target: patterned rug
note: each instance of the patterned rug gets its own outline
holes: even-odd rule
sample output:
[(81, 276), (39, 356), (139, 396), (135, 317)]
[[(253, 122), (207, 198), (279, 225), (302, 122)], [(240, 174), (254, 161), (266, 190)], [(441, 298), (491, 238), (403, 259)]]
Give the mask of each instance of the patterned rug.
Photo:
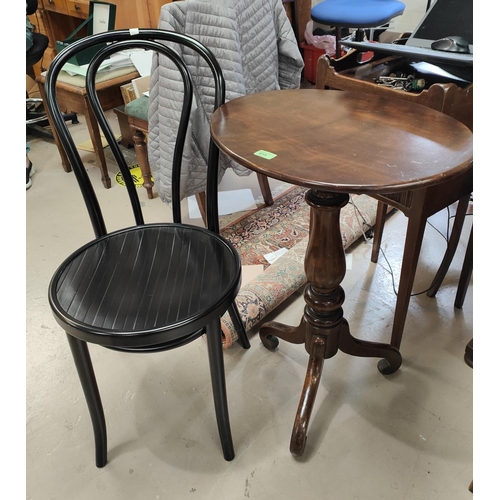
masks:
[(266, 268), (270, 265), (263, 255), (283, 248), (290, 249), (299, 241), (308, 236), (309, 220), (309, 208), (304, 199), (306, 188), (294, 187), (275, 198), (275, 203), (269, 207), (265, 206), (242, 216), (237, 220), (221, 229), (221, 234), (230, 241), (238, 251), (244, 265), (251, 265), (262, 264)]
[[(265, 271), (242, 287), (235, 301), (247, 331), (264, 319), (267, 314), (289, 297), (306, 282), (303, 263), (308, 241), (309, 215), (309, 208), (304, 198), (307, 188), (293, 187), (275, 198), (275, 203), (269, 207), (264, 206), (241, 216), (221, 229), (221, 234), (231, 242), (239, 252), (243, 265), (263, 264)], [(348, 205), (341, 210), (341, 219), (340, 223), (343, 243), (345, 250), (375, 223), (377, 201), (365, 195), (353, 195)], [(222, 319), (223, 336), (223, 345), (226, 350), (237, 340), (237, 334), (227, 313)], [(271, 265), (265, 258), (264, 255), (286, 248), (287, 252)]]

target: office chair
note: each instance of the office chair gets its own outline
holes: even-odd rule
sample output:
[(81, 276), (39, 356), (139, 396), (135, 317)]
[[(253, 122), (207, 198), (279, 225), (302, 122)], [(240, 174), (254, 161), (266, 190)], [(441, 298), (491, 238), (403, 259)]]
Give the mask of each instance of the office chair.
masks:
[[(51, 131), (48, 127), (49, 125), (42, 98), (36, 97), (31, 97), (27, 94), (26, 101), (26, 134), (44, 138), (53, 139), (53, 135)], [(26, 53), (26, 73), (34, 78), (33, 66), (41, 60), (49, 43), (49, 39), (46, 35), (36, 32), (32, 32), (33, 45)], [(27, 0), (27, 15), (31, 15), (36, 12), (38, 4), (37, 0)], [(74, 124), (78, 122), (76, 113), (64, 113), (65, 121), (70, 121)]]
[(356, 28), (355, 35), (355, 41), (363, 41), (365, 33), (364, 28), (374, 28), (379, 27), (389, 22), (395, 17), (402, 15), (405, 9), (405, 4), (398, 0), (325, 0), (315, 5), (311, 10), (311, 19), (318, 23), (331, 26), (335, 28), (336, 36), (336, 59), (340, 58), (342, 54), (340, 41), (341, 37), (342, 28)]
[[(217, 200), (218, 150), (208, 134), (209, 143), (206, 202), (208, 229), (181, 223), (180, 187), (182, 158), (193, 98), (193, 80), (186, 65), (172, 46), (191, 49), (200, 56), (200, 65), (209, 67), (214, 83), (214, 110), (225, 101), (225, 81), (219, 64), (211, 52), (196, 40), (183, 34), (159, 29), (135, 29), (110, 31), (86, 37), (70, 45), (58, 54), (49, 68), (45, 83), (47, 107), (58, 136), (74, 171), (94, 229), (95, 238), (71, 254), (56, 271), (49, 286), (49, 302), (57, 323), (65, 330), (88, 405), (94, 430), (96, 462), (97, 467), (103, 467), (107, 460), (107, 440), (104, 413), (87, 344), (92, 343), (114, 350), (136, 353), (153, 353), (181, 347), (205, 334), (218, 429), (224, 457), (228, 461), (234, 458), (225, 384), (220, 318), (228, 309), (238, 331), (240, 345), (247, 349), (250, 345), (234, 302), (241, 283), (241, 265), (237, 250), (218, 234), (219, 229)], [(171, 59), (182, 76), (183, 96), (179, 104), (181, 109), (172, 168), (172, 195), (173, 223), (145, 223), (135, 185), (124, 157), (98, 99), (95, 82), (97, 70), (102, 62), (115, 52), (135, 48), (155, 51)], [(104, 45), (89, 63), (86, 79), (86, 89), (92, 109), (123, 176), (130, 206), (137, 224), (108, 233), (97, 197), (80, 156), (57, 103), (56, 81), (60, 71), (69, 58), (82, 51), (100, 44)]]

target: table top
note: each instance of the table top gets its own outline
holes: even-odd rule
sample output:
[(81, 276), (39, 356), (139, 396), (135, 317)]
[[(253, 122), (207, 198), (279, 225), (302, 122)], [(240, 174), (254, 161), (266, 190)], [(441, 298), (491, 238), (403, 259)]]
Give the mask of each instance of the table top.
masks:
[(442, 113), (418, 104), (359, 92), (307, 89), (269, 91), (248, 95), (230, 101), (219, 108), (212, 117), (211, 128), (212, 137), (221, 150), (242, 165), (267, 176), (294, 184), (326, 191), (375, 194), (396, 192), (430, 186), (457, 177), (472, 167), (472, 133), (465, 125)]

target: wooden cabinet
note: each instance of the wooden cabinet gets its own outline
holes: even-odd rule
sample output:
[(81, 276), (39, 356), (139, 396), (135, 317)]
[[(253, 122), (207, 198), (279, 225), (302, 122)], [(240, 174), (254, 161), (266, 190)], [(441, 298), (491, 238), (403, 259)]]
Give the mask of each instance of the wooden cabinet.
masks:
[[(46, 34), (49, 39), (49, 46), (42, 61), (42, 67), (46, 69), (56, 54), (55, 44), (56, 40), (63, 40), (69, 35), (89, 16), (89, 0), (38, 0), (39, 8), (36, 14), (30, 18), (35, 26), (40, 25), (39, 31)], [(173, 0), (112, 0), (108, 2), (116, 5), (115, 29), (132, 28), (158, 28), (161, 6)], [(75, 36), (86, 36), (85, 28)]]
[(147, 0), (148, 9), (150, 22), (150, 26), (147, 27), (157, 28), (159, 24), (160, 12), (163, 5), (167, 3), (171, 3), (173, 1), (179, 1), (177, 0)]
[(305, 41), (305, 36), (304, 36), (306, 25), (310, 20), (311, 0), (283, 0), (283, 4), (288, 17), (293, 28), (299, 45)]
[(67, 0), (67, 7), (69, 16), (85, 19), (88, 17), (89, 11), (89, 4), (88, 0)]
[(42, 2), (44, 10), (49, 11), (57, 12), (63, 14), (68, 14), (67, 4), (67, 0), (42, 0)]

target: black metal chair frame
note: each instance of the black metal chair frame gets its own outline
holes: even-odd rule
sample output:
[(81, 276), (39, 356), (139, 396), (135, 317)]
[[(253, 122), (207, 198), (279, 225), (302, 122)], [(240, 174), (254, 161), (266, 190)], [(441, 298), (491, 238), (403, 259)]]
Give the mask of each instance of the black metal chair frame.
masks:
[[(136, 29), (107, 32), (87, 37), (72, 44), (58, 54), (50, 66), (45, 83), (48, 110), (77, 179), (92, 223), (96, 239), (74, 252), (56, 271), (49, 286), (49, 301), (56, 321), (65, 330), (90, 412), (94, 433), (97, 468), (107, 463), (107, 442), (105, 418), (87, 343), (93, 343), (120, 351), (146, 353), (164, 351), (182, 346), (206, 334), (210, 370), (217, 422), (224, 458), (232, 461), (234, 452), (229, 422), (223, 358), (220, 317), (228, 310), (238, 332), (239, 342), (245, 350), (251, 347), (234, 301), (241, 283), (241, 265), (238, 253), (219, 233), (217, 186), (219, 150), (210, 138), (206, 191), (207, 229), (182, 223), (179, 187), (183, 145), (190, 117), (193, 83), (189, 71), (171, 44), (186, 46), (200, 55), (210, 68), (214, 78), (215, 97), (214, 110), (225, 101), (225, 84), (221, 69), (213, 54), (195, 39), (179, 33), (156, 29)], [(95, 87), (95, 76), (100, 65), (109, 55), (126, 48), (138, 48), (156, 51), (172, 60), (182, 76), (185, 92), (173, 162), (172, 187), (173, 223), (145, 224), (136, 189), (126, 162), (100, 105)], [(86, 83), (90, 104), (117, 162), (126, 185), (136, 225), (108, 234), (98, 200), (76, 147), (57, 103), (56, 77), (70, 57), (97, 44), (107, 44), (92, 59), (87, 72)], [(195, 301), (194, 296), (178, 304), (179, 311), (175, 315), (168, 306), (178, 298), (172, 295), (171, 300), (160, 299), (151, 283), (154, 279), (166, 288), (182, 283), (168, 268), (169, 254), (184, 244), (193, 251), (178, 252), (187, 273), (192, 273), (175, 293), (180, 296), (198, 291), (198, 308), (192, 305)], [(112, 311), (114, 297), (100, 282), (109, 279), (115, 289), (113, 293), (123, 301), (129, 301), (133, 314), (123, 305)], [(112, 261), (131, 271), (122, 279), (116, 278), (110, 265)], [(102, 311), (93, 303), (101, 293), (106, 299), (109, 312)], [(151, 262), (151, 266), (130, 264), (124, 256), (127, 250), (138, 261)], [(132, 291), (135, 295), (135, 302), (130, 300)], [(166, 318), (154, 320), (155, 314)], [(152, 244), (154, 238), (162, 243)]]

